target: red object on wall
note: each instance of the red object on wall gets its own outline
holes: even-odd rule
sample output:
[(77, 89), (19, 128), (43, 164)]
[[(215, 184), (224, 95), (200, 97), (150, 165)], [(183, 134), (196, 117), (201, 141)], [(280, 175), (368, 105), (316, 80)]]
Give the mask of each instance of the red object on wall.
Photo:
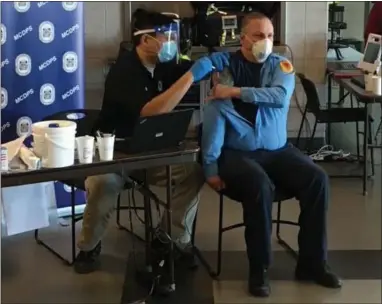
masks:
[(382, 35), (382, 2), (375, 2), (369, 14), (367, 24), (365, 30), (364, 36), (365, 42), (366, 44), (369, 34), (372, 33)]

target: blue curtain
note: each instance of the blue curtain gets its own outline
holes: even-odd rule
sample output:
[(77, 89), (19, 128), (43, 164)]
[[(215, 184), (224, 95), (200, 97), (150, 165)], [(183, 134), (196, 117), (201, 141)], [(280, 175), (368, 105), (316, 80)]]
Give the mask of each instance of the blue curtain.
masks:
[[(32, 2), (24, 1), (22, 2), (1, 2), (1, 126), (1, 139), (3, 143), (24, 135), (31, 135), (31, 124), (40, 120), (47, 116), (60, 111), (83, 108), (85, 88), (84, 79), (84, 33), (83, 2)], [(67, 187), (57, 181), (55, 185), (58, 208), (67, 207), (70, 203), (70, 195)], [(84, 194), (81, 190), (77, 192), (77, 200), (80, 204), (84, 204)]]

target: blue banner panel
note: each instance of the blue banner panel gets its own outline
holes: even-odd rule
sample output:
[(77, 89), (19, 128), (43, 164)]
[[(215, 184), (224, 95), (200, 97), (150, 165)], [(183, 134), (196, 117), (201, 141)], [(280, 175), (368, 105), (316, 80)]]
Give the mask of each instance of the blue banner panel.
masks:
[[(84, 81), (84, 33), (83, 2), (34, 2), (24, 1), (22, 2), (1, 2), (1, 126), (1, 139), (3, 143), (24, 135), (30, 135), (32, 123), (37, 122), (49, 115), (66, 110), (83, 108), (85, 88)], [(56, 194), (58, 208), (67, 207), (70, 202), (70, 193), (64, 190), (64, 185), (56, 182), (56, 189), (61, 188)], [(76, 196), (79, 203), (84, 204), (84, 192), (77, 191)]]

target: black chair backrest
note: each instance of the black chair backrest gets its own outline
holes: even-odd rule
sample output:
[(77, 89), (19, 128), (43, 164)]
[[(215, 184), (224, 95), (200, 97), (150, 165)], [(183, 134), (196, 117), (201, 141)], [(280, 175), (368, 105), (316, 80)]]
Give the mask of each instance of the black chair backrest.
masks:
[(307, 99), (306, 104), (306, 108), (308, 112), (312, 112), (314, 114), (318, 114), (320, 111), (320, 102), (316, 87), (313, 81), (312, 81), (304, 76), (306, 75), (299, 73), (297, 73), (297, 75), (300, 79), (302, 85)]
[(94, 135), (93, 130), (95, 124), (99, 116), (100, 110), (92, 109), (72, 109), (74, 110), (69, 110), (56, 113), (48, 116), (43, 119), (43, 121), (54, 120), (67, 120), (71, 121), (76, 122), (77, 126), (77, 131), (76, 136)]

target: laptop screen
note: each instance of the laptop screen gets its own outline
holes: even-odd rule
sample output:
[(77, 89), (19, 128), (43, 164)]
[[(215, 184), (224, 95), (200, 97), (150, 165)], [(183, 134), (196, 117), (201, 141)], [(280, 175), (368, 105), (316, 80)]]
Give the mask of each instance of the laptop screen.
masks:
[(379, 43), (370, 42), (367, 44), (367, 48), (365, 49), (363, 61), (371, 64), (375, 64), (374, 63), (378, 58), (379, 51), (381, 46)]

